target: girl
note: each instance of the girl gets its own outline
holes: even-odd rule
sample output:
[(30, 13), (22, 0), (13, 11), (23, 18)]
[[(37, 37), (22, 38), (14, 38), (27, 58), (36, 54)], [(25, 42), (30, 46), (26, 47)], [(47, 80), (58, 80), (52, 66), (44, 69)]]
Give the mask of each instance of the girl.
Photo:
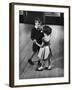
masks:
[[(36, 69), (40, 71), (46, 68), (50, 70), (51, 68), (51, 58), (52, 54), (50, 46), (50, 41), (52, 30), (49, 26), (44, 26), (43, 29), (44, 37), (42, 39), (42, 43), (43, 44), (39, 45), (40, 49), (38, 55), (39, 60), (40, 59), (41, 66)], [(38, 44), (38, 43), (37, 42), (37, 44)]]

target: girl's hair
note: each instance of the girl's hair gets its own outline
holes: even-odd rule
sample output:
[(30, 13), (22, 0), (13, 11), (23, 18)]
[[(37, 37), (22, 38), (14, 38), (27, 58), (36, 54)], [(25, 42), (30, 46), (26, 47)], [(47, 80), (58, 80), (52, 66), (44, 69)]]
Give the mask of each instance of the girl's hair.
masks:
[(38, 21), (41, 25), (42, 23), (42, 22), (40, 18), (36, 17), (34, 21)]
[(52, 31), (51, 27), (47, 26), (44, 26), (43, 28), (43, 32), (47, 34), (48, 35), (52, 33)]

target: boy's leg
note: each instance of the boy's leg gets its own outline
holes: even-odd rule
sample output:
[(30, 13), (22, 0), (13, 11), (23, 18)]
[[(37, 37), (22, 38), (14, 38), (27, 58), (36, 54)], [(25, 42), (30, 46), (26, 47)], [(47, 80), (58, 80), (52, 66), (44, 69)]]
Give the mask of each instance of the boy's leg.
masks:
[(35, 52), (34, 52), (28, 61), (30, 63), (28, 64), (34, 65), (34, 62), (32, 60), (33, 56), (37, 53)]

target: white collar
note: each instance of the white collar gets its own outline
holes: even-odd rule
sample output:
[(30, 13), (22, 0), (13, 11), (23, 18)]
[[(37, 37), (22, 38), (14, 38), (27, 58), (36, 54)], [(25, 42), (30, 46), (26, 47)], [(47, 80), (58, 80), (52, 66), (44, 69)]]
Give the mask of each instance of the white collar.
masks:
[(37, 29), (37, 26), (34, 27)]

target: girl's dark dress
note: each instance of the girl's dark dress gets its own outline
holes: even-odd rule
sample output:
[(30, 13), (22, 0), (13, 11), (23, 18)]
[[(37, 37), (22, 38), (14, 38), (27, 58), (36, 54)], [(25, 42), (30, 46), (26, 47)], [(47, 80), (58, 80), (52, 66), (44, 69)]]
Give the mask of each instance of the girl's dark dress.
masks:
[[(34, 28), (33, 28), (31, 32), (31, 39), (34, 40), (35, 39), (36, 40), (38, 44), (42, 44), (42, 39), (44, 36), (43, 32), (41, 30)], [(33, 52), (35, 52), (39, 51), (40, 47), (37, 45), (35, 44), (37, 43), (33, 43), (32, 50), (33, 48)]]

